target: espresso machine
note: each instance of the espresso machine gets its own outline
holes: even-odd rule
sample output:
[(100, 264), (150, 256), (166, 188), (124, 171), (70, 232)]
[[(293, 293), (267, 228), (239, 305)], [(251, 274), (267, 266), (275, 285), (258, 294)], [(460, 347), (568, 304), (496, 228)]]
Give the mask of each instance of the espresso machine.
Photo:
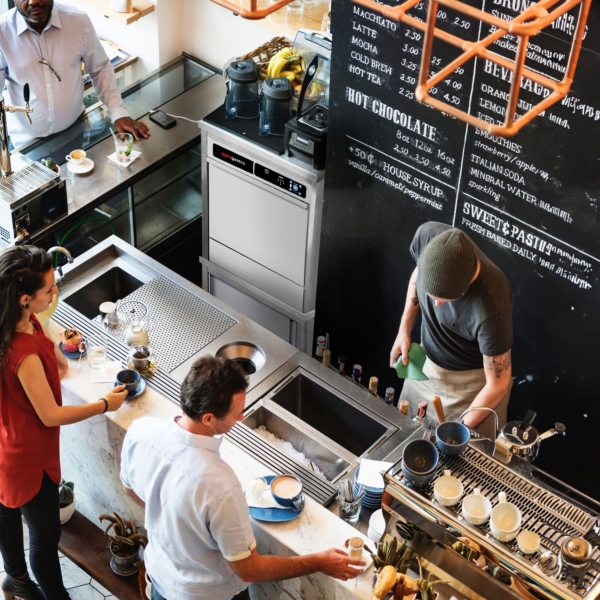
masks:
[[(500, 445), (473, 432), (466, 448), (459, 456), (450, 457), (440, 452), (434, 480), (422, 488), (413, 487), (404, 477), (401, 459), (384, 474), (385, 488), (382, 507), (389, 517), (388, 530), (407, 540), (408, 545), (420, 559), (423, 566), (440, 580), (449, 580), (451, 587), (464, 597), (489, 600), (525, 599), (595, 599), (600, 595), (600, 503), (535, 467), (531, 461), (538, 438), (530, 428), (531, 414), (525, 423), (511, 423), (504, 433), (508, 436)], [(504, 492), (509, 502), (517, 506), (522, 516), (520, 531), (534, 532), (540, 539), (539, 549), (526, 554), (515, 540), (501, 542), (492, 535), (489, 522), (476, 526), (467, 521), (460, 502), (453, 506), (442, 505), (435, 497), (433, 483), (447, 470), (465, 486), (463, 498), (477, 490), (496, 506), (500, 492)], [(465, 538), (479, 545), (481, 552), (477, 562), (458, 553), (451, 546)], [(534, 443), (521, 451), (515, 438), (527, 431), (528, 435), (524, 441)], [(552, 434), (564, 432), (557, 425)]]
[(39, 163), (31, 160), (19, 153), (11, 154), (9, 148), (9, 136), (6, 121), (6, 112), (23, 112), (31, 124), (29, 100), (30, 93), (28, 84), (25, 84), (23, 91), (25, 107), (6, 105), (0, 96), (0, 241), (9, 244), (25, 243), (35, 234), (39, 233), (55, 221), (68, 213), (67, 199), (65, 182), (60, 179), (58, 174)]

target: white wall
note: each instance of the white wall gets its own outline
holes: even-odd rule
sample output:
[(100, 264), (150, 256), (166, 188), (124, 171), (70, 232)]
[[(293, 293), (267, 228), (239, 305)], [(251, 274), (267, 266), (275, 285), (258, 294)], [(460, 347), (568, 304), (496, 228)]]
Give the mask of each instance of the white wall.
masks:
[(61, 3), (73, 5), (86, 12), (90, 17), (99, 37), (113, 41), (128, 51), (138, 56), (139, 60), (133, 67), (132, 79), (136, 80), (176, 57), (184, 51), (219, 69), (230, 59), (245, 54), (273, 38), (277, 33), (262, 26), (257, 22), (244, 19), (208, 0), (150, 0), (157, 6), (154, 12), (127, 26), (107, 17), (75, 0), (57, 0)]
[(275, 32), (260, 25), (260, 21), (256, 22), (236, 16), (230, 11), (209, 0), (179, 0), (181, 4), (181, 30), (183, 42), (183, 50), (209, 64), (221, 69), (230, 58), (236, 58), (251, 51), (276, 36)]
[(89, 15), (100, 38), (110, 40), (121, 46), (127, 51), (138, 56), (138, 61), (132, 68), (132, 79), (137, 80), (180, 54), (184, 49), (181, 33), (182, 9), (182, 0), (148, 0), (155, 4), (155, 11), (127, 26), (106, 17), (100, 13), (74, 0), (58, 0), (63, 4), (70, 4), (84, 11)]

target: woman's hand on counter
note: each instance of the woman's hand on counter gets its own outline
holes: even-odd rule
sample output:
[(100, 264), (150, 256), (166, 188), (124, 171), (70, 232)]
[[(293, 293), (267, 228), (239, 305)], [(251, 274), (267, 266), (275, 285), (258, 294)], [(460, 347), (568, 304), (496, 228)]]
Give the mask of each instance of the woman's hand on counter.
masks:
[(150, 137), (150, 132), (148, 126), (144, 123), (140, 121), (135, 121), (130, 117), (123, 117), (118, 119), (114, 122), (115, 128), (118, 133), (131, 133), (137, 142), (141, 138), (146, 138)]
[(110, 389), (104, 396), (108, 404), (108, 408), (107, 411), (110, 412), (118, 410), (124, 402), (128, 393), (125, 385), (121, 385)]
[[(45, 373), (43, 366), (38, 354), (31, 354), (22, 360), (17, 370), (17, 376), (38, 417), (45, 427), (55, 427), (79, 422), (99, 414), (100, 403), (104, 409), (104, 402), (94, 402), (90, 404), (67, 406), (58, 405)], [(109, 404), (108, 410), (117, 410), (122, 404), (128, 391), (120, 387), (109, 390), (106, 400)]]

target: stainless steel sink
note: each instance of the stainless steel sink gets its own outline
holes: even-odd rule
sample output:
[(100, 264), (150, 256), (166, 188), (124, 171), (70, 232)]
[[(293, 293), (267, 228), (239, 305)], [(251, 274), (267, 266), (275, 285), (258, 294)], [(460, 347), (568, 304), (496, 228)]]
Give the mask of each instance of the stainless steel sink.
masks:
[(137, 279), (127, 272), (119, 267), (113, 267), (80, 289), (69, 296), (65, 301), (71, 306), (90, 319), (92, 319), (99, 315), (99, 305), (106, 301), (115, 302), (116, 300), (124, 298), (142, 286), (143, 282)]
[[(240, 340), (247, 340), (262, 351), (263, 364), (260, 368), (256, 357), (256, 372), (249, 375), (249, 391), (298, 353), (296, 349), (220, 301), (115, 236), (111, 236), (88, 251), (63, 268), (65, 276), (59, 292), (59, 304), (54, 319), (66, 327), (75, 326), (88, 335), (101, 331), (100, 325), (92, 320), (99, 315), (98, 307), (103, 302), (126, 298), (144, 303), (156, 322), (150, 333), (151, 344), (157, 356), (160, 349), (164, 356), (155, 375), (146, 381), (175, 403), (179, 403), (179, 387), (193, 364), (199, 357), (207, 354), (214, 355), (222, 348), (236, 346)], [(126, 360), (128, 347), (120, 336), (120, 328), (107, 337), (109, 358)], [(220, 320), (213, 320), (215, 314)]]
[(336, 445), (302, 423), (290, 416), (287, 412), (268, 400), (262, 400), (257, 403), (247, 412), (242, 424), (252, 430), (262, 426), (277, 437), (290, 443), (297, 451), (301, 452), (324, 473), (326, 478), (333, 482), (357, 466), (356, 457)]
[(278, 386), (266, 397), (290, 413), (357, 457), (370, 453), (396, 430), (387, 422), (304, 369), (300, 368)]

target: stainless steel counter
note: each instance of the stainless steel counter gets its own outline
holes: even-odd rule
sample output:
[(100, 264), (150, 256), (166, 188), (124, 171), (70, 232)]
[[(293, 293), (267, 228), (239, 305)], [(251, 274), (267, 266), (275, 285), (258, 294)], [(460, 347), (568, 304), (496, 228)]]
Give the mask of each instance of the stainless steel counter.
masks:
[[(361, 458), (383, 459), (403, 441), (420, 428), (417, 424), (366, 391), (297, 349), (227, 305), (113, 235), (78, 257), (74, 264), (66, 266), (58, 307), (54, 317), (65, 327), (75, 326), (87, 336), (105, 335), (109, 357), (125, 361), (129, 350), (119, 330), (111, 330), (114, 335), (107, 335), (97, 317), (99, 304), (104, 301), (143, 301), (149, 312), (161, 325), (162, 334), (155, 328), (150, 333), (150, 344), (155, 346), (158, 368), (153, 374), (142, 374), (148, 384), (172, 401), (178, 403), (180, 385), (196, 359), (204, 355), (218, 355), (225, 349), (249, 347), (259, 349), (260, 361), (251, 363), (258, 370), (250, 372), (246, 406), (247, 418), (228, 434), (230, 440), (277, 472), (292, 472), (301, 478), (309, 495), (325, 505), (336, 495), (335, 481), (355, 471)], [(283, 431), (268, 430), (295, 445), (327, 475), (320, 475), (263, 440), (254, 430), (266, 420), (279, 423)], [(173, 345), (187, 349), (175, 359), (167, 354)], [(216, 315), (225, 325), (215, 329), (210, 321)], [(157, 297), (155, 289), (172, 290)], [(182, 329), (180, 325), (184, 320), (188, 324)]]
[[(111, 236), (77, 258), (73, 264), (64, 267), (65, 278), (60, 290), (59, 308), (54, 318), (66, 326), (73, 325), (68, 319), (76, 319), (84, 327), (89, 327), (90, 331), (99, 329), (89, 318), (69, 306), (69, 298), (112, 269), (117, 268), (125, 271), (143, 284), (147, 283), (159, 276), (164, 277), (196, 297), (237, 320), (235, 324), (168, 373), (162, 373), (163, 377), (172, 381), (169, 398), (173, 401), (178, 402), (178, 388), (189, 371), (192, 364), (200, 356), (210, 354), (215, 355), (223, 346), (240, 341), (250, 341), (262, 349), (265, 356), (264, 366), (254, 374), (249, 375), (250, 389), (277, 370), (282, 365), (298, 353), (298, 350), (190, 282), (115, 236)], [(127, 354), (127, 346), (121, 341), (115, 338), (110, 340), (109, 355), (112, 351), (115, 357), (122, 357)], [(156, 318), (164, 322), (176, 318), (175, 314), (155, 314)], [(191, 330), (188, 336), (194, 336), (195, 332)], [(149, 377), (149, 383), (153, 386), (153, 380)], [(198, 322), (198, 328), (202, 327), (202, 323)], [(171, 340), (175, 345), (178, 340)]]
[[(69, 214), (51, 225), (52, 230), (60, 227), (78, 214), (82, 214), (96, 207), (132, 185), (165, 163), (173, 156), (184, 149), (200, 142), (201, 132), (197, 124), (179, 118), (175, 127), (165, 130), (150, 121), (147, 115), (139, 119), (148, 125), (151, 135), (150, 139), (137, 141), (133, 147), (143, 153), (127, 168), (121, 168), (106, 159), (114, 150), (114, 143), (110, 136), (87, 149), (87, 156), (94, 161), (94, 169), (87, 175), (74, 176), (73, 194), (75, 199), (69, 206)], [(220, 75), (214, 75), (168, 102), (156, 107), (168, 113), (185, 116), (199, 121), (222, 104), (226, 90), (224, 80)], [(46, 228), (29, 243), (34, 243), (49, 232)], [(67, 173), (66, 163), (60, 167)]]

